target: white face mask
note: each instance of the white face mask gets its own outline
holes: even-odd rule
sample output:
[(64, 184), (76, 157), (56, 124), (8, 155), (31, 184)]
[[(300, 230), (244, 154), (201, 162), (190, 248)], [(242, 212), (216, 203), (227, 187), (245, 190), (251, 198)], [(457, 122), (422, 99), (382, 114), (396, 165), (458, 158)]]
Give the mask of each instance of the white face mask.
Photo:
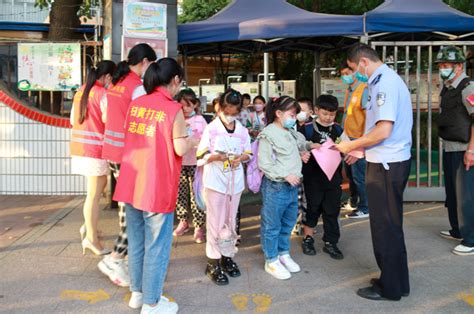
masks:
[(229, 124), (230, 124), (236, 120), (237, 120), (237, 117), (235, 116), (226, 115), (222, 115), (222, 116), (226, 123), (227, 122)]
[(303, 111), (302, 111), (298, 113), (296, 117), (299, 122), (304, 122), (308, 119), (308, 115), (307, 112)]

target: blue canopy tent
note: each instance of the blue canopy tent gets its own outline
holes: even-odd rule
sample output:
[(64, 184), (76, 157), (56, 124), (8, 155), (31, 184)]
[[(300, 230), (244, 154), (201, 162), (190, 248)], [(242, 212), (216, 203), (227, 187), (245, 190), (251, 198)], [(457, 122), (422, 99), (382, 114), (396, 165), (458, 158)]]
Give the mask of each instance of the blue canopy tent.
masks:
[(234, 0), (225, 8), (207, 20), (183, 24), (178, 26), (178, 43), (182, 51), (188, 55), (205, 55), (221, 53), (248, 53), (260, 51), (303, 50), (334, 49), (338, 42), (316, 39), (316, 37), (363, 35), (363, 17), (314, 13), (303, 10), (292, 5), (283, 0)]
[(473, 35), (474, 29), (474, 17), (452, 8), (440, 0), (386, 0), (383, 4), (365, 14), (365, 33), (387, 32), (402, 33), (425, 33), (430, 32), (454, 39), (466, 37)]

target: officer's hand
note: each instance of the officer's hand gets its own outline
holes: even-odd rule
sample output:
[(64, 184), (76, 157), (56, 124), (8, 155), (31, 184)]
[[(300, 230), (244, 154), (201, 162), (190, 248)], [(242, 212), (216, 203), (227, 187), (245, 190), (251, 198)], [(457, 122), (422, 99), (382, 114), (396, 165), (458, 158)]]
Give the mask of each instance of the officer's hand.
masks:
[(469, 167), (474, 167), (474, 153), (471, 151), (467, 150), (464, 155), (464, 162), (466, 171), (467, 171), (471, 168)]
[(338, 150), (342, 153), (344, 154), (348, 154), (349, 152), (353, 150), (351, 146), (352, 146), (351, 143), (353, 142), (349, 141), (342, 141), (338, 144), (336, 144), (335, 143), (334, 148)]

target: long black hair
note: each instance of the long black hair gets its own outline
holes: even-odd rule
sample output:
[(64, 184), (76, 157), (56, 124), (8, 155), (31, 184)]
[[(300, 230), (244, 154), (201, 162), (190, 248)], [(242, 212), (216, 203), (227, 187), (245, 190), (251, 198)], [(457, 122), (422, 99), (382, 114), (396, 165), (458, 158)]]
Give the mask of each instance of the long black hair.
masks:
[(193, 106), (195, 106), (199, 101), (195, 93), (192, 89), (188, 88), (182, 90), (175, 96), (175, 100), (179, 102), (180, 102), (183, 100), (187, 103)]
[(130, 71), (130, 67), (138, 64), (146, 58), (151, 62), (156, 61), (157, 57), (155, 52), (148, 44), (142, 43), (134, 46), (129, 52), (126, 60), (122, 61), (117, 65), (117, 69), (113, 77), (112, 82), (114, 85), (121, 81)]
[(237, 106), (239, 112), (241, 111), (243, 104), (243, 98), (241, 94), (237, 91), (231, 88), (229, 88), (222, 94), (221, 95), (219, 101), (219, 105), (221, 109), (223, 109), (228, 106)]
[(82, 95), (80, 101), (79, 119), (79, 123), (82, 124), (86, 118), (87, 114), (87, 108), (88, 100), (90, 92), (96, 81), (105, 75), (110, 74), (111, 76), (115, 73), (116, 66), (114, 62), (109, 60), (105, 60), (98, 63), (96, 68), (91, 68), (87, 76), (85, 87)]
[(301, 109), (299, 105), (295, 99), (291, 97), (287, 96), (282, 96), (276, 99), (270, 99), (269, 103), (266, 105), (266, 109), (265, 114), (268, 125), (269, 124), (274, 122), (276, 118), (276, 111), (279, 110), (284, 112), (292, 109), (296, 109), (296, 114), (297, 112), (298, 114)]
[(182, 68), (175, 59), (171, 58), (162, 58), (156, 62), (151, 64), (148, 68), (145, 74), (143, 83), (145, 90), (147, 94), (151, 94), (156, 88), (160, 86), (164, 86), (170, 84), (173, 78), (177, 76), (181, 80), (183, 79), (184, 73)]

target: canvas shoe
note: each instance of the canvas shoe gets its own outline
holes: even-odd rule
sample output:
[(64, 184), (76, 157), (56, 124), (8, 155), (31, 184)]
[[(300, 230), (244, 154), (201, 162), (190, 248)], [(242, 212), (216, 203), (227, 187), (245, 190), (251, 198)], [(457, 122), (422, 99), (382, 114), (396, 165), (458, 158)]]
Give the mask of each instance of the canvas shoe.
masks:
[(269, 262), (265, 262), (265, 271), (277, 279), (284, 280), (291, 278), (291, 274), (281, 263), (279, 259), (275, 260), (277, 261)]
[(177, 303), (171, 301), (167, 298), (163, 296), (161, 296), (160, 300), (157, 305), (153, 307), (147, 304), (143, 304), (141, 311), (141, 314), (175, 314), (177, 313), (179, 308), (177, 304)]
[(439, 233), (441, 237), (452, 240), (461, 241), (462, 239), (463, 238), (454, 237), (451, 233), (451, 231), (440, 231), (440, 233)]
[(138, 309), (142, 307), (143, 305), (143, 293), (139, 292), (132, 292), (131, 295), (128, 306), (133, 309)]
[(206, 241), (205, 238), (204, 228), (202, 227), (196, 227), (194, 231), (194, 239), (196, 243), (200, 244), (205, 242)]
[(345, 216), (346, 218), (357, 219), (365, 218), (369, 217), (369, 213), (364, 213), (363, 211), (359, 210), (355, 210), (349, 214), (346, 214)]
[(116, 259), (109, 255), (107, 255), (98, 263), (98, 267), (101, 272), (107, 276), (108, 276), (111, 281), (115, 284), (122, 287), (127, 287), (130, 285), (130, 281), (127, 264), (125, 259)]
[(468, 246), (461, 244), (454, 248), (452, 252), (457, 255), (463, 256), (474, 255), (474, 247)]
[(296, 273), (301, 271), (301, 269), (299, 265), (293, 260), (289, 254), (285, 254), (280, 256), (279, 255), (279, 260), (284, 267), (291, 273)]

